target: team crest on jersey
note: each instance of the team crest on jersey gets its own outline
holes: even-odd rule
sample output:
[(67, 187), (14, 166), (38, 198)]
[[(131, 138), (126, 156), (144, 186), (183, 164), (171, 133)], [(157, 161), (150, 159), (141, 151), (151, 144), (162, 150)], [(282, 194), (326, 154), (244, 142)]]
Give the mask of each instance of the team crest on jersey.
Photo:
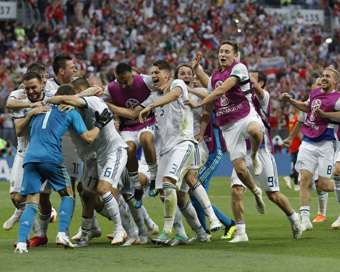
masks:
[(229, 105), (229, 101), (227, 97), (224, 95), (220, 98), (220, 102), (222, 106), (228, 106)]
[(321, 106), (321, 101), (320, 99), (317, 99), (313, 100), (311, 107), (312, 109), (312, 114), (310, 116), (310, 120), (313, 121), (315, 120), (315, 117), (313, 112), (315, 109), (319, 109)]
[(215, 85), (215, 89), (219, 87), (223, 84), (223, 81), (220, 80), (216, 82)]
[(136, 99), (134, 98), (129, 98), (126, 102), (126, 107), (132, 109), (141, 103)]

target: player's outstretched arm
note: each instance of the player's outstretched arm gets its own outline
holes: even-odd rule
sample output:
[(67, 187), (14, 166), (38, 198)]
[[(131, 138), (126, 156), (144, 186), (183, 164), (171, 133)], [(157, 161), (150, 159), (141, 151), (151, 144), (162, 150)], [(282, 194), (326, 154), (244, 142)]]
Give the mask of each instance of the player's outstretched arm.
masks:
[(75, 107), (85, 107), (86, 105), (86, 104), (85, 100), (80, 97), (76, 95), (66, 95), (64, 96), (56, 96), (48, 100), (47, 99), (47, 103), (60, 104), (66, 104), (71, 105)]
[(51, 110), (51, 107), (47, 106), (42, 106), (40, 107), (36, 107), (30, 111), (29, 111), (25, 117), (26, 118), (19, 119), (15, 119), (14, 122), (16, 133), (17, 136), (22, 136), (24, 131), (28, 128), (33, 116), (40, 114), (46, 113), (46, 112)]
[(201, 99), (203, 99), (209, 95), (210, 94), (206, 91), (204, 91), (192, 88), (191, 87), (187, 86), (188, 91), (193, 94), (200, 98)]
[(139, 112), (143, 109), (142, 107), (138, 105), (133, 109), (131, 109), (120, 107), (108, 102), (106, 102), (107, 105), (111, 111), (113, 113), (118, 116), (123, 117), (129, 119), (134, 119), (138, 118)]
[(150, 104), (145, 108), (139, 112), (139, 120), (142, 124), (144, 122), (146, 118), (149, 114), (152, 109), (158, 107), (165, 105), (172, 102), (173, 101), (177, 100), (180, 96), (182, 92), (182, 89), (179, 87), (174, 87), (173, 89), (161, 98), (155, 102), (151, 104)]
[(45, 105), (45, 102), (43, 101), (41, 101), (33, 103), (26, 102), (20, 101), (14, 98), (8, 98), (7, 102), (6, 103), (6, 107), (9, 109), (17, 109), (28, 108), (32, 108), (39, 107)]
[(238, 78), (234, 77), (229, 77), (221, 86), (216, 89), (202, 100), (200, 102), (194, 103), (193, 102), (193, 101), (189, 99), (186, 103), (186, 104), (190, 104), (193, 108), (196, 108), (201, 107), (206, 104), (212, 102), (221, 97), (228, 91), (238, 82)]
[(304, 112), (309, 112), (309, 106), (304, 102), (293, 99), (288, 93), (283, 93), (280, 95), (280, 99), (284, 100), (284, 101), (288, 102), (294, 106), (296, 108)]
[(297, 122), (292, 131), (287, 138), (283, 140), (283, 144), (284, 146), (289, 148), (294, 138), (295, 138), (298, 134), (301, 141), (302, 135), (300, 132), (300, 131), (302, 127), (303, 123), (299, 122)]
[(199, 81), (201, 82), (202, 86), (207, 88), (208, 86), (209, 81), (209, 77), (204, 71), (201, 65), (200, 64), (202, 60), (203, 56), (201, 52), (198, 52), (196, 58), (195, 56), (195, 60), (191, 62), (191, 66), (192, 66)]

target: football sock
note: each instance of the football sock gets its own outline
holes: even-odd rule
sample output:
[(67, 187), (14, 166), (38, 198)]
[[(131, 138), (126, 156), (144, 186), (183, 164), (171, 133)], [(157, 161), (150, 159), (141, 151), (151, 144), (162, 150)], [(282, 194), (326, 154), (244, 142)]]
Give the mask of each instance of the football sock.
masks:
[(287, 216), (287, 218), (291, 224), (291, 225), (295, 224), (298, 219), (298, 216), (296, 212), (294, 210), (293, 213), (291, 215)]
[(335, 176), (333, 177), (334, 179), (334, 190), (336, 198), (339, 204), (340, 204), (340, 176)]
[(155, 224), (153, 220), (152, 220), (144, 206), (143, 206), (139, 209), (142, 211), (144, 222), (148, 229), (149, 229), (153, 228)]
[(45, 215), (39, 213), (40, 225), (40, 227), (44, 235), (48, 234), (47, 233), (48, 228), (50, 220), (51, 214), (52, 213), (50, 213), (46, 215)]
[(246, 226), (244, 221), (240, 222), (236, 222), (236, 229), (237, 233), (242, 234), (246, 233)]
[(302, 220), (302, 221), (307, 220), (309, 221), (310, 219), (310, 206), (301, 206), (300, 208), (300, 212)]
[(73, 205), (73, 197), (67, 196), (65, 196), (61, 198), (61, 203), (59, 209), (59, 225), (58, 232), (65, 232), (69, 225), (72, 217)]
[(26, 239), (27, 239), (30, 233), (32, 225), (34, 218), (38, 211), (39, 205), (40, 204), (34, 203), (26, 203), (26, 207), (25, 210), (20, 219), (18, 233), (18, 243), (21, 242), (26, 243)]
[(141, 235), (146, 236), (147, 234), (147, 232), (145, 228), (144, 221), (143, 213), (141, 209), (137, 209), (135, 208), (131, 197), (127, 201), (130, 211), (134, 221), (138, 228), (138, 234)]
[(149, 168), (150, 174), (150, 180), (155, 180), (157, 174), (158, 166), (157, 161), (151, 163), (147, 163)]
[(164, 193), (164, 229), (166, 233), (171, 235), (175, 217), (177, 206), (177, 201), (176, 186), (173, 184), (169, 182), (165, 182), (163, 183)]
[(206, 215), (209, 217), (210, 221), (214, 220), (218, 220), (214, 212), (207, 194), (204, 188), (200, 183), (198, 180), (195, 185), (192, 188), (193, 192), (197, 199), (200, 203)]
[(320, 191), (322, 192), (317, 192), (318, 204), (318, 214), (325, 216), (326, 216), (327, 205), (328, 199), (328, 192)]
[(116, 231), (123, 231), (122, 221), (121, 221), (119, 209), (118, 204), (116, 200), (110, 191), (101, 196), (101, 198), (103, 201), (108, 214), (108, 218), (113, 221), (114, 225), (115, 225)]
[(194, 232), (196, 233), (200, 230), (198, 229), (203, 229), (199, 220), (198, 219), (195, 209), (189, 200), (186, 205), (182, 208), (180, 210), (184, 216), (187, 222)]

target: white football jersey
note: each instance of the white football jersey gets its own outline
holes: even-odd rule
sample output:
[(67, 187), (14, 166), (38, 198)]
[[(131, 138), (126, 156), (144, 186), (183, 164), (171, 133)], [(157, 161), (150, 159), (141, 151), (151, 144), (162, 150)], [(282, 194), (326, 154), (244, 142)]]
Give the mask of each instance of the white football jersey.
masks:
[[(121, 147), (127, 148), (126, 144), (119, 134), (115, 128), (113, 121), (110, 121), (101, 131), (100, 133), (93, 143), (95, 150), (97, 153), (97, 160), (100, 161), (106, 158), (111, 152), (114, 149)], [(95, 112), (102, 113), (105, 108), (109, 109), (108, 108), (105, 102), (101, 98), (94, 96), (87, 97), (82, 97), (85, 101), (87, 105), (85, 109), (85, 123), (88, 129), (92, 129), (96, 120), (95, 116)]]
[[(178, 99), (159, 108), (159, 114), (156, 115), (158, 125), (160, 130), (161, 142), (161, 146), (160, 155), (164, 154), (170, 150), (179, 143), (185, 141), (191, 141), (196, 143), (196, 140), (194, 139), (193, 122), (194, 118), (193, 115), (193, 111), (191, 107), (187, 105), (184, 105), (184, 101), (188, 99), (188, 91), (185, 83), (181, 80), (176, 79), (178, 80), (174, 80), (170, 88), (170, 91), (176, 87), (181, 88), (182, 92)], [(140, 105), (145, 107), (157, 100), (163, 96), (163, 94), (159, 92), (154, 92)]]

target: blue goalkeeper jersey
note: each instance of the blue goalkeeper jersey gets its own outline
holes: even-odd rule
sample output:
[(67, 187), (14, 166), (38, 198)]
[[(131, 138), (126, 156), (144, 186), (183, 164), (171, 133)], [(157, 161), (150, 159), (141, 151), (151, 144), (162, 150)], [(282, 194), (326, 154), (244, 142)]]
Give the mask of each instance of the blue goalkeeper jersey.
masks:
[[(74, 109), (67, 113), (64, 111), (59, 111), (58, 108), (59, 105), (49, 104), (47, 105), (52, 107), (52, 110), (44, 114), (34, 116), (31, 121), (30, 142), (29, 146), (24, 158), (24, 163), (41, 162), (54, 163), (59, 164), (63, 162), (63, 157), (61, 149), (62, 139), (63, 135), (71, 125), (79, 135), (87, 131), (88, 130), (80, 114)], [(75, 150), (70, 150), (70, 152), (75, 152)]]

